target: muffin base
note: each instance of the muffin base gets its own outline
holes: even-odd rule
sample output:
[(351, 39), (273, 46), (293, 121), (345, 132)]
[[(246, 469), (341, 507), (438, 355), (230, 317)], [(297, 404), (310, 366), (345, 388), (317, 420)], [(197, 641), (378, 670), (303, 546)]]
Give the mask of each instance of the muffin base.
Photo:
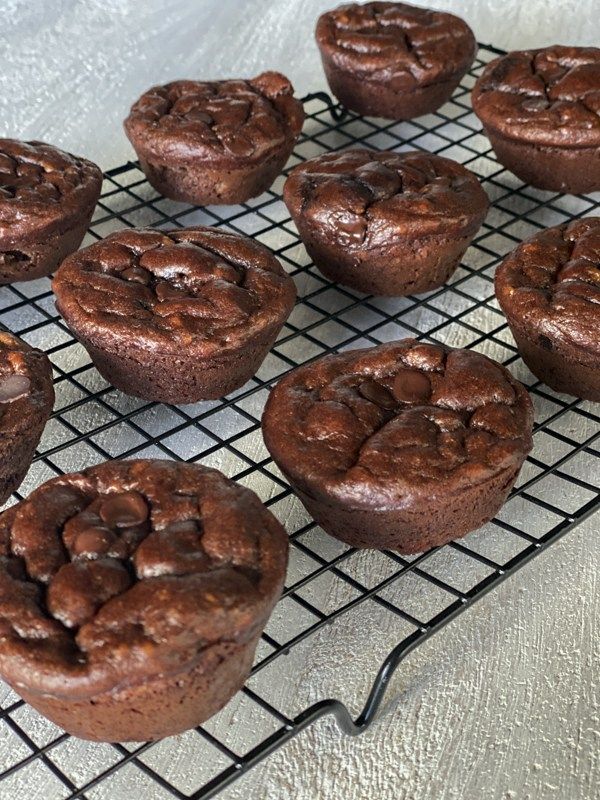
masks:
[(27, 430), (22, 436), (4, 440), (0, 449), (0, 505), (2, 505), (21, 484), (30, 466), (44, 429), (48, 417), (51, 409), (38, 420), (30, 420), (30, 425)]
[(569, 357), (554, 347), (544, 347), (533, 341), (531, 337), (510, 324), (511, 331), (516, 342), (520, 355), (527, 366), (538, 379), (556, 391), (580, 398), (600, 402), (600, 361), (595, 368)]
[(526, 183), (541, 189), (572, 194), (581, 194), (600, 190), (600, 148), (586, 147), (577, 148), (559, 147), (552, 147), (517, 141), (501, 135), (483, 126), (491, 143), (498, 162)]
[(85, 216), (74, 226), (61, 233), (54, 234), (37, 241), (27, 242), (20, 245), (16, 244), (5, 250), (0, 249), (0, 254), (9, 254), (9, 263), (0, 264), (0, 285), (23, 281), (32, 280), (49, 275), (55, 270), (66, 257), (78, 249), (88, 229), (95, 205), (86, 211)]
[(503, 504), (515, 482), (521, 467), (521, 463), (516, 467), (506, 469), (490, 479), (453, 495), (445, 495), (440, 505), (429, 504), (417, 510), (411, 509), (371, 510), (348, 508), (314, 499), (294, 486), (294, 490), (315, 521), (330, 535), (356, 548), (387, 549), (403, 554), (419, 553), (462, 537), (491, 520)]
[(406, 296), (430, 291), (443, 286), (460, 264), (461, 259), (472, 240), (474, 234), (455, 238), (439, 236), (433, 236), (397, 245), (392, 244), (388, 250), (359, 253), (352, 256), (342, 249), (324, 245), (309, 234), (300, 231), (302, 240), (309, 255), (322, 274), (330, 280), (364, 293), (379, 296)]
[(322, 56), (324, 70), (331, 91), (343, 106), (361, 115), (379, 117), (395, 120), (409, 120), (435, 111), (449, 100), (466, 71), (454, 75), (447, 79), (409, 91), (399, 92), (390, 88), (383, 82), (365, 80), (339, 68), (329, 58)]
[(127, 394), (153, 401), (174, 404), (187, 404), (205, 400), (217, 399), (239, 388), (254, 376), (274, 343), (282, 325), (270, 328), (259, 337), (235, 351), (218, 357), (199, 359), (192, 356), (186, 359), (133, 348), (130, 343), (100, 347), (88, 337), (75, 332), (77, 337), (87, 350), (100, 374), (110, 383)]
[(258, 639), (257, 635), (244, 645), (226, 642), (210, 647), (203, 655), (199, 664), (190, 670), (165, 677), (158, 677), (139, 684), (81, 699), (63, 698), (27, 692), (20, 687), (14, 687), (25, 701), (49, 719), (70, 733), (84, 739), (107, 742), (156, 740), (196, 727), (220, 710), (243, 685), (250, 671)]
[(198, 163), (182, 166), (171, 167), (150, 161), (140, 156), (140, 166), (152, 186), (164, 196), (174, 200), (201, 206), (224, 204), (238, 204), (261, 194), (269, 188), (282, 171), (293, 149), (292, 145), (255, 164), (239, 169), (211, 168)]

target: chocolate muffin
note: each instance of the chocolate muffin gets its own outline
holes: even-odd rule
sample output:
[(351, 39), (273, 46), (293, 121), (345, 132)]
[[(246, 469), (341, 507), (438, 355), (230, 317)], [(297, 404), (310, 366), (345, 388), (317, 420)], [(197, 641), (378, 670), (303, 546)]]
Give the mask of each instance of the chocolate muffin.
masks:
[(250, 80), (195, 81), (181, 80), (151, 88), (133, 105), (124, 124), (126, 133), (138, 155), (141, 167), (152, 186), (166, 197), (199, 205), (241, 203), (267, 190), (282, 170), (291, 153), (302, 126), (304, 115), (301, 102), (293, 97), (293, 87), (286, 77), (276, 72), (266, 72)]
[(287, 538), (282, 527), (253, 492), (233, 483), (219, 472), (196, 464), (141, 460), (110, 462), (46, 482), (25, 500), (0, 514), (0, 675), (33, 707), (72, 734), (97, 741), (155, 740), (194, 727), (218, 711), (243, 684), (249, 673), (259, 638), (282, 588), (287, 562)]
[(38, 141), (23, 142), (12, 139), (0, 139), (0, 284), (31, 280), (50, 274), (66, 256), (78, 248), (85, 234), (101, 191), (102, 173), (94, 163)]
[(332, 92), (344, 106), (360, 114), (399, 120), (411, 119), (435, 111), (448, 100), (475, 58), (477, 45), (473, 32), (463, 20), (451, 14), (418, 7), (403, 3), (383, 2), (371, 2), (364, 4), (346, 4), (324, 14), (318, 19), (316, 37), (328, 83)]
[(53, 409), (54, 397), (51, 365), (46, 355), (9, 333), (0, 331), (0, 504), (4, 503), (13, 491), (18, 488), (28, 470), (46, 423)]
[(561, 192), (580, 193), (600, 190), (600, 48), (568, 47), (556, 45), (541, 49), (512, 52), (491, 62), (476, 83), (472, 95), (473, 109), (481, 121), (499, 162), (522, 180), (538, 188)]
[(262, 420), (264, 439), (270, 453), (313, 518), (326, 532), (358, 548), (392, 549), (401, 553), (417, 553), (460, 537), (490, 520), (502, 505), (532, 445), (532, 405), (526, 390), (505, 368), (477, 352), (407, 340), (328, 356), (294, 370), (279, 382), (269, 397)]
[(496, 296), (505, 314), (522, 358), (533, 373), (542, 381), (557, 391), (600, 402), (600, 216), (581, 219), (542, 231), (517, 247), (497, 269), (495, 280)]
[(369, 294), (401, 296), (429, 291), (443, 285), (455, 270), (487, 213), (489, 201), (477, 178), (463, 166), (446, 158), (422, 152), (379, 152), (363, 149), (353, 149), (319, 156), (297, 166), (291, 173), (284, 187), (284, 199), (308, 253), (323, 274), (331, 280)]
[(256, 373), (294, 305), (295, 284), (268, 250), (252, 239), (209, 227), (195, 227), (167, 232), (149, 229), (127, 229), (115, 233), (66, 259), (53, 280), (58, 308), (75, 336), (83, 343), (100, 373), (117, 388), (145, 399), (171, 403), (190, 403), (220, 397), (240, 387)]

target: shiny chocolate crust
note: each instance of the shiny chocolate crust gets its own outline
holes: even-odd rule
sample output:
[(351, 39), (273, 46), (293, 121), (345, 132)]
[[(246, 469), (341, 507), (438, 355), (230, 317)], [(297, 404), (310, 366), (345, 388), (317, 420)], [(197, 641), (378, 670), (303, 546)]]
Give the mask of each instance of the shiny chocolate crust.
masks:
[(392, 548), (404, 553), (417, 552), (459, 537), (492, 518), (506, 497), (532, 444), (532, 405), (526, 390), (500, 365), (477, 352), (407, 340), (325, 357), (293, 371), (281, 380), (270, 395), (262, 421), (265, 443), (274, 459), (317, 522), (330, 534), (357, 547)]
[(496, 270), (495, 285), (497, 298), (507, 318), (523, 359), (538, 378), (556, 390), (600, 402), (600, 217), (589, 217), (544, 230), (519, 245)]
[(141, 165), (151, 183), (166, 196), (198, 204), (241, 202), (267, 189), (280, 172), (291, 153), (304, 119), (302, 103), (293, 96), (293, 87), (286, 77), (276, 72), (266, 72), (250, 80), (199, 81), (182, 80), (151, 88), (133, 105), (124, 124), (127, 135), (139, 156)]
[(221, 396), (246, 382), (262, 362), (295, 303), (294, 281), (286, 274), (275, 257), (263, 246), (248, 238), (217, 229), (199, 226), (166, 232), (149, 229), (128, 229), (117, 232), (65, 260), (53, 282), (58, 308), (73, 332), (85, 345), (101, 373), (116, 386), (129, 393), (166, 402), (183, 403)]
[(491, 62), (476, 83), (472, 95), (473, 107), (491, 141), (499, 161), (523, 180), (541, 188), (577, 193), (600, 190), (600, 48), (555, 46), (542, 49), (512, 52)]
[(9, 333), (0, 331), (0, 504), (4, 503), (12, 492), (20, 485), (30, 465), (44, 428), (53, 408), (54, 396), (51, 365), (46, 355)]
[[(110, 462), (49, 481), (0, 516), (0, 675), (31, 704), (67, 730), (85, 738), (116, 740), (158, 738), (198, 724), (227, 701), (245, 680), (258, 639), (282, 588), (287, 559), (287, 538), (281, 526), (252, 492), (233, 483), (216, 470), (176, 462), (139, 460)], [(187, 695), (180, 697), (179, 687), (187, 686)], [(220, 696), (215, 709), (212, 691)]]
[(34, 279), (51, 273), (65, 256), (77, 249), (84, 235), (101, 191), (102, 173), (96, 165), (82, 158), (74, 156), (42, 142), (23, 142), (12, 139), (0, 139), (0, 283)]
[(318, 19), (316, 37), (330, 87), (336, 96), (345, 106), (362, 114), (369, 114), (396, 119), (407, 119), (434, 111), (447, 100), (472, 63), (477, 50), (476, 40), (469, 26), (460, 18), (450, 14), (401, 3), (372, 2), (364, 4), (347, 4), (325, 13)]
[(378, 295), (406, 295), (430, 290), (443, 284), (455, 269), (487, 213), (489, 201), (476, 176), (460, 164), (440, 156), (419, 152), (377, 152), (365, 149), (353, 149), (319, 156), (297, 166), (291, 173), (284, 187), (284, 199), (306, 247), (314, 262), (328, 278), (362, 291)]

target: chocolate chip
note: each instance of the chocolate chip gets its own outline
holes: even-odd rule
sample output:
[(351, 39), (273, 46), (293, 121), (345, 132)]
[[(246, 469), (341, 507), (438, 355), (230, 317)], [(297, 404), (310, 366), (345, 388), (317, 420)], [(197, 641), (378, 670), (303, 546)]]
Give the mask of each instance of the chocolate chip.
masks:
[(421, 403), (429, 399), (431, 392), (431, 384), (427, 375), (416, 370), (404, 369), (397, 373), (394, 381), (393, 390), (393, 394), (396, 399), (401, 402), (412, 403)]
[(255, 151), (255, 147), (253, 143), (241, 133), (234, 133), (223, 136), (222, 141), (224, 146), (232, 155), (244, 158), (252, 155)]
[(90, 527), (79, 534), (73, 543), (72, 548), (73, 554), (77, 556), (84, 555), (99, 557), (107, 553), (114, 538), (110, 531), (103, 528), (95, 527)]
[(536, 111), (543, 110), (547, 109), (550, 105), (549, 101), (544, 97), (537, 97), (533, 98), (528, 98), (522, 102), (522, 107), (527, 110), (532, 111)]
[(148, 517), (149, 512), (147, 504), (144, 498), (138, 493), (134, 491), (110, 495), (100, 506), (99, 513), (102, 520), (108, 525), (112, 527), (121, 527), (126, 528), (139, 525), (145, 521)]
[(138, 283), (147, 286), (150, 282), (150, 272), (140, 267), (134, 266), (124, 270), (121, 274), (122, 278), (128, 281)]
[(538, 344), (544, 349), (548, 350), (552, 350), (553, 346), (552, 342), (550, 338), (542, 334), (538, 335)]
[(197, 109), (193, 109), (185, 115), (188, 120), (194, 122), (198, 121), (211, 126), (214, 122), (213, 118), (207, 113), (203, 111)]
[(30, 380), (27, 376), (19, 374), (11, 374), (0, 379), (0, 403), (6, 403), (11, 402), (24, 396), (29, 393), (31, 384)]
[(389, 390), (381, 384), (373, 380), (367, 380), (358, 387), (359, 392), (362, 397), (385, 409), (391, 410), (396, 407), (397, 403)]
[(155, 292), (158, 299), (162, 301), (182, 298), (187, 296), (186, 292), (173, 286), (164, 280), (163, 282), (157, 284), (155, 288)]

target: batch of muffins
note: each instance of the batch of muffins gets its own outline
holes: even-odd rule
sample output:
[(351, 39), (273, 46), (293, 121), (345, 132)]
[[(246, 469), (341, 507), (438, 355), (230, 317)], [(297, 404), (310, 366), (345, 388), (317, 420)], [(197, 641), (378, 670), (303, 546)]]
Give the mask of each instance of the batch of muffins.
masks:
[[(203, 465), (133, 459), (106, 463), (48, 481), (0, 515), (0, 675), (29, 703), (72, 734), (103, 741), (156, 739), (198, 725), (222, 707), (247, 679), (260, 635), (281, 592), (287, 565), (287, 537), (281, 525), (252, 492)], [(271, 392), (261, 423), (267, 449), (312, 517), (326, 532), (353, 546), (416, 553), (462, 536), (490, 520), (503, 504), (532, 445), (533, 410), (529, 394), (506, 368), (477, 352), (409, 339), (320, 358), (288, 373)], [(295, 304), (296, 287), (273, 254), (254, 240), (216, 228), (125, 229), (77, 252), (100, 194), (102, 175), (96, 165), (44, 143), (0, 139), (0, 282), (5, 284), (54, 274), (57, 310), (112, 386), (147, 400), (179, 404), (221, 397), (241, 387), (256, 373)], [(308, 254), (325, 277), (363, 293), (401, 297), (439, 288), (450, 278), (486, 216), (489, 201), (475, 174), (452, 160), (423, 152), (385, 152), (353, 148), (316, 157), (293, 168), (282, 195)], [(177, 81), (149, 89), (132, 107), (124, 126), (149, 182), (165, 197), (197, 205), (242, 203), (268, 189), (285, 166), (303, 125), (303, 108), (286, 76), (269, 71), (251, 80)], [(572, 193), (600, 190), (600, 49), (555, 46), (505, 55), (489, 63), (473, 89), (473, 105), (500, 163), (534, 187)], [(476, 56), (476, 40), (467, 24), (455, 16), (397, 2), (343, 5), (319, 18), (315, 33), (331, 91), (345, 107), (361, 114), (402, 121), (435, 111), (448, 100)], [(561, 392), (600, 402), (600, 218), (587, 217), (543, 231), (519, 245), (496, 271), (496, 293), (524, 360), (540, 381)], [(53, 407), (52, 373), (47, 356), (5, 332), (0, 335), (1, 501), (19, 487)]]

